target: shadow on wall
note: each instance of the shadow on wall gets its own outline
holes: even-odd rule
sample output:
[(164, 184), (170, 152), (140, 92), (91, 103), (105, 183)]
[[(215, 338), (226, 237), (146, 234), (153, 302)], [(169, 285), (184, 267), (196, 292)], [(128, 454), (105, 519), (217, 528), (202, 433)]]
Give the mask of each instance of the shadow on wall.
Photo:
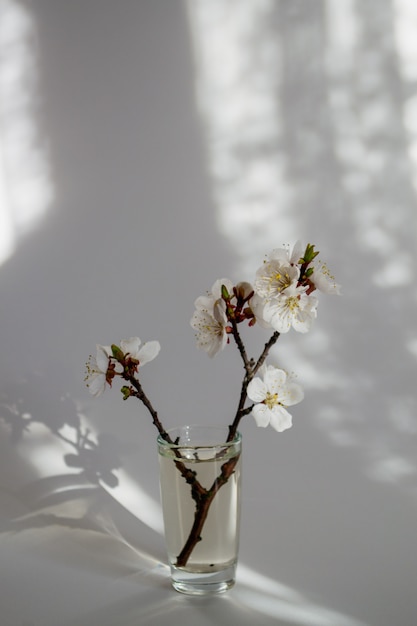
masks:
[[(123, 445), (113, 434), (103, 433), (94, 438), (89, 428), (82, 423), (82, 417), (74, 401), (66, 394), (55, 396), (35, 374), (30, 379), (21, 384), (11, 384), (2, 394), (0, 408), (0, 417), (7, 426), (10, 434), (10, 444), (17, 445), (25, 437), (40, 442), (41, 448), (38, 460), (43, 452), (45, 464), (53, 465), (52, 452), (55, 443), (62, 452), (62, 458), (66, 466), (75, 470), (77, 474), (72, 473), (68, 476), (78, 476), (78, 481), (93, 484), (101, 483), (109, 487), (116, 487), (119, 481), (114, 471), (121, 467), (121, 457), (123, 453)], [(45, 391), (49, 394), (45, 403)], [(42, 444), (47, 433), (49, 437)]]
[[(332, 322), (325, 306), (319, 309), (320, 330), (279, 346), (280, 359), (297, 372), (308, 390), (308, 411), (314, 415), (315, 423), (334, 445), (360, 448), (369, 477), (408, 488), (416, 495), (415, 437), (417, 433), (415, 383), (417, 336), (415, 330), (417, 293), (415, 284), (416, 248), (415, 161), (408, 156), (413, 153), (415, 121), (415, 79), (404, 70), (412, 65), (394, 35), (410, 4), (396, 2), (403, 12), (394, 14), (390, 1), (370, 1), (359, 10), (356, 2), (241, 2), (227, 21), (218, 2), (207, 3), (190, 2), (188, 7), (212, 7), (200, 23), (197, 10), (193, 18), (196, 45), (207, 46), (198, 78), (200, 104), (207, 133), (219, 230), (250, 275), (270, 248), (301, 237), (312, 241), (329, 256), (330, 264), (344, 291), (338, 323)], [(45, 381), (35, 377), (1, 390), (0, 413), (4, 435), (0, 444), (10, 472), (3, 477), (1, 538), (16, 541), (25, 530), (36, 529), (38, 544), (45, 550), (56, 550), (53, 557), (68, 560), (68, 544), (75, 559), (87, 568), (105, 566), (106, 572), (146, 578), (158, 585), (168, 586), (156, 514), (148, 524), (128, 511), (109, 491), (127, 486), (123, 463), (131, 450), (112, 433), (90, 431), (76, 402), (65, 393), (54, 395)], [(239, 599), (239, 615), (252, 625), (260, 614), (291, 624), (353, 624), (348, 618), (332, 615), (295, 591), (241, 567), (242, 587), (223, 604), (231, 607)], [(137, 607), (137, 598), (130, 612), (131, 622), (156, 608), (152, 601), (144, 608)], [(161, 612), (184, 606), (185, 599), (176, 597), (162, 605)], [(138, 500), (147, 497), (136, 482), (131, 491)], [(60, 532), (71, 534), (71, 541), (63, 541)], [(58, 539), (51, 547), (51, 534)], [(223, 54), (231, 46), (231, 57)], [(240, 607), (253, 611), (248, 616)]]
[[(136, 581), (155, 591), (170, 588), (169, 571), (165, 558), (160, 528), (138, 518), (117, 500), (117, 486), (123, 488), (122, 458), (129, 450), (113, 437), (99, 433), (95, 438), (83, 424), (83, 416), (69, 396), (50, 396), (45, 404), (45, 391), (38, 377), (31, 380), (10, 389), (3, 395), (0, 410), (3, 434), (2, 441), (9, 459), (10, 480), (8, 486), (0, 491), (2, 514), (0, 522), (0, 544), (13, 549), (19, 554), (22, 544), (27, 550), (29, 537), (31, 548), (56, 561), (108, 577), (121, 577), (135, 591), (133, 599), (85, 616), (81, 619), (100, 619), (100, 623), (113, 626), (116, 614), (125, 616), (120, 626), (131, 624), (133, 619), (155, 618), (173, 610), (179, 615), (187, 608), (188, 599), (173, 592), (165, 601), (155, 600), (159, 608), (148, 599), (138, 604)], [(271, 619), (271, 624), (313, 626), (333, 625), (346, 626), (363, 626), (357, 621), (316, 604), (304, 595), (241, 564), (238, 571), (238, 586), (221, 605), (205, 608), (205, 612), (219, 611), (218, 618), (228, 616), (242, 624), (252, 624), (254, 619)], [(140, 484), (131, 494), (140, 503), (142, 495)], [(54, 469), (66, 466), (69, 470), (53, 474)], [(145, 497), (141, 506), (146, 509), (148, 502)], [(40, 476), (33, 480), (36, 471)]]
[[(0, 494), (2, 514), (0, 521), (0, 530), (2, 541), (18, 542), (18, 537), (30, 529), (33, 547), (67, 564), (72, 558), (80, 567), (96, 568), (110, 576), (116, 574), (130, 575), (145, 572), (150, 581), (154, 568), (166, 571), (160, 560), (164, 557), (158, 528), (154, 529), (133, 514), (117, 500), (118, 489), (123, 478), (122, 458), (129, 454), (129, 448), (112, 434), (104, 433), (93, 434), (85, 424), (85, 416), (80, 413), (74, 401), (68, 395), (56, 397), (39, 377), (33, 376), (30, 380), (11, 386), (2, 394), (0, 406), (0, 425), (2, 433), (2, 455), (8, 469)], [(139, 485), (134, 494), (140, 505), (141, 491)]]

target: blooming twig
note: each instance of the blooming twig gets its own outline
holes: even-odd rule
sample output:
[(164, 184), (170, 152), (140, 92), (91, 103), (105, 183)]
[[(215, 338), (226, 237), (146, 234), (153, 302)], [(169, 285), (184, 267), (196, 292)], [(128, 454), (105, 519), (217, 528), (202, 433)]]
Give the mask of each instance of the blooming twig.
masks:
[[(263, 427), (271, 425), (278, 433), (292, 426), (292, 418), (287, 408), (303, 400), (302, 388), (285, 371), (265, 363), (270, 351), (282, 333), (287, 333), (291, 328), (302, 333), (309, 331), (317, 313), (318, 299), (310, 294), (318, 290), (328, 293), (340, 294), (340, 289), (325, 264), (315, 262), (318, 253), (310, 243), (304, 250), (298, 242), (291, 252), (287, 247), (273, 250), (256, 273), (254, 285), (243, 281), (235, 285), (227, 278), (217, 280), (209, 293), (196, 299), (191, 325), (196, 332), (197, 345), (212, 357), (225, 348), (232, 334), (242, 359), (245, 370), (235, 417), (229, 427), (227, 442), (233, 441), (243, 417), (252, 414), (257, 425)], [(233, 473), (238, 457), (229, 458), (222, 466), (220, 473), (208, 490), (202, 486), (195, 471), (188, 469), (181, 454), (160, 420), (156, 411), (143, 389), (138, 376), (139, 368), (156, 357), (160, 349), (158, 341), (151, 341), (142, 345), (139, 338), (135, 337), (109, 347), (98, 345), (96, 357), (91, 357), (87, 365), (86, 383), (93, 396), (99, 396), (118, 376), (129, 384), (121, 387), (124, 401), (132, 396), (138, 398), (148, 410), (161, 437), (173, 446), (176, 467), (191, 488), (191, 495), (196, 504), (194, 521), (186, 542), (177, 559), (177, 566), (185, 566), (197, 542), (201, 540), (203, 527), (213, 499)], [(244, 322), (251, 328), (256, 324), (273, 331), (257, 360), (248, 357), (238, 326)]]

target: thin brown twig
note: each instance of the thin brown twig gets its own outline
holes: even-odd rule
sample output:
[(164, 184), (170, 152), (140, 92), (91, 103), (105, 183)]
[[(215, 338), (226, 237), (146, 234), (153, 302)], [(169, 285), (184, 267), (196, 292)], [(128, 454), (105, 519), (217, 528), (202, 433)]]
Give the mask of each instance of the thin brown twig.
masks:
[[(241, 352), (238, 338), (242, 344), (239, 332), (236, 327), (236, 333), (233, 333), (240, 353), (244, 362), (246, 374), (242, 382), (241, 391), (237, 410), (233, 421), (229, 428), (228, 442), (229, 441), (233, 440), (238, 428), (240, 422), (243, 417), (251, 412), (253, 405), (244, 409), (247, 399), (247, 388), (250, 382), (263, 364), (270, 350), (279, 338), (280, 334), (279, 332), (275, 331), (267, 343), (266, 343), (262, 352), (256, 363), (252, 360), (249, 362), (245, 358), (246, 352), (244, 354)], [(249, 368), (245, 365), (249, 363)]]

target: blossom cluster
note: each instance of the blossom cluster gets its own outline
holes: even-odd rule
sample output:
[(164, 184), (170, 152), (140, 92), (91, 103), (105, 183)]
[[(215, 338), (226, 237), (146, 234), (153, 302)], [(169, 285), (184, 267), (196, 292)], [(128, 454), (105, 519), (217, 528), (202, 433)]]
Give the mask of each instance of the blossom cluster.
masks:
[[(285, 370), (266, 364), (265, 360), (270, 348), (282, 333), (287, 333), (291, 328), (300, 333), (307, 333), (317, 315), (318, 300), (315, 294), (317, 290), (329, 294), (340, 294), (340, 288), (324, 263), (317, 259), (318, 253), (310, 243), (304, 248), (298, 241), (291, 251), (289, 247), (275, 248), (266, 258), (257, 271), (253, 283), (241, 282), (235, 285), (227, 278), (217, 279), (209, 292), (195, 300), (195, 310), (190, 323), (196, 334), (197, 346), (205, 351), (211, 358), (218, 353), (234, 338), (244, 363), (246, 373), (242, 386), (241, 402), (234, 423), (236, 427), (242, 416), (250, 412), (259, 426), (264, 427), (271, 425), (278, 433), (292, 426), (292, 417), (286, 408), (301, 401), (304, 395), (300, 385)], [(142, 344), (138, 337), (133, 337), (117, 345), (107, 346), (97, 345), (97, 357), (91, 357), (87, 365), (86, 385), (94, 396), (100, 395), (108, 384), (110, 386), (117, 375), (131, 384), (121, 388), (125, 399), (135, 395), (150, 405), (136, 376), (139, 368), (156, 357), (160, 349), (158, 341), (152, 341)], [(257, 323), (264, 328), (272, 329), (273, 335), (258, 361), (248, 360), (237, 326), (243, 322), (247, 322), (250, 328)], [(247, 409), (244, 405), (248, 397), (254, 403)]]
[[(253, 285), (246, 282), (235, 285), (227, 278), (216, 280), (209, 293), (196, 299), (191, 325), (196, 332), (197, 345), (212, 357), (225, 347), (231, 335), (236, 333), (236, 325), (246, 319), (252, 327), (257, 321), (263, 328), (270, 328), (277, 333), (287, 333), (291, 328), (300, 333), (307, 333), (317, 315), (318, 298), (312, 294), (317, 290), (330, 294), (340, 294), (340, 288), (325, 264), (317, 259), (318, 253), (310, 243), (305, 248), (298, 241), (291, 251), (289, 247), (275, 248), (266, 258), (257, 271)], [(270, 425), (279, 432), (292, 426), (292, 419), (286, 408), (303, 400), (302, 388), (284, 371), (271, 365), (262, 365), (257, 372), (261, 377), (257, 376), (250, 381), (247, 388), (247, 396), (255, 403), (251, 412), (258, 426)]]
[[(299, 332), (304, 333), (310, 330), (312, 322), (317, 316), (318, 299), (311, 294), (317, 289), (326, 293), (340, 294), (340, 288), (324, 263), (314, 261), (318, 254), (310, 244), (303, 250), (301, 243), (297, 242), (292, 251), (286, 247), (274, 249), (266, 258), (262, 265), (257, 271), (253, 286), (248, 283), (241, 283), (235, 288), (229, 279), (221, 279), (216, 281), (207, 295), (199, 297), (195, 302), (195, 312), (190, 323), (196, 332), (197, 345), (213, 357), (228, 343), (228, 336), (232, 331), (230, 324), (230, 315), (235, 307), (241, 318), (235, 318), (238, 323), (247, 317), (252, 325), (256, 321), (265, 328), (271, 328), (280, 333), (286, 333), (292, 328)], [(242, 300), (245, 305), (243, 318), (241, 314)]]

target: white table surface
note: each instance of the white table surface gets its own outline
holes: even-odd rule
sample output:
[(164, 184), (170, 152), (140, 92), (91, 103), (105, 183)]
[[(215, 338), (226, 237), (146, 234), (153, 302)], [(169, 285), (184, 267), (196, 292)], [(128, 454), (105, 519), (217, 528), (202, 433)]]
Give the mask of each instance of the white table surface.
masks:
[[(0, 211), (1, 223), (0, 308), (2, 357), (0, 364), (0, 626), (124, 626), (178, 624), (342, 626), (413, 626), (417, 623), (416, 392), (416, 192), (414, 162), (412, 51), (404, 39), (412, 8), (408, 3), (366, 2), (358, 12), (351, 2), (191, 2), (189, 12), (180, 0), (70, 0), (0, 0)], [(134, 335), (162, 342), (161, 355), (143, 370), (143, 383), (167, 426), (185, 423), (229, 422), (237, 402), (242, 369), (233, 345), (211, 360), (196, 348), (190, 321), (194, 300), (222, 276), (249, 281), (271, 247), (300, 238), (317, 244), (343, 288), (342, 298), (321, 297), (318, 317), (310, 334), (281, 337), (274, 355), (280, 365), (296, 372), (307, 395), (293, 410), (294, 428), (282, 434), (258, 428), (250, 416), (241, 424), (244, 443), (243, 508), (237, 585), (223, 597), (189, 598), (171, 590), (164, 549), (154, 428), (143, 408), (131, 400), (124, 403), (115, 389), (94, 400), (84, 386), (84, 364), (97, 343), (108, 344)], [(256, 327), (247, 334), (250, 352), (258, 353), (268, 335)]]

